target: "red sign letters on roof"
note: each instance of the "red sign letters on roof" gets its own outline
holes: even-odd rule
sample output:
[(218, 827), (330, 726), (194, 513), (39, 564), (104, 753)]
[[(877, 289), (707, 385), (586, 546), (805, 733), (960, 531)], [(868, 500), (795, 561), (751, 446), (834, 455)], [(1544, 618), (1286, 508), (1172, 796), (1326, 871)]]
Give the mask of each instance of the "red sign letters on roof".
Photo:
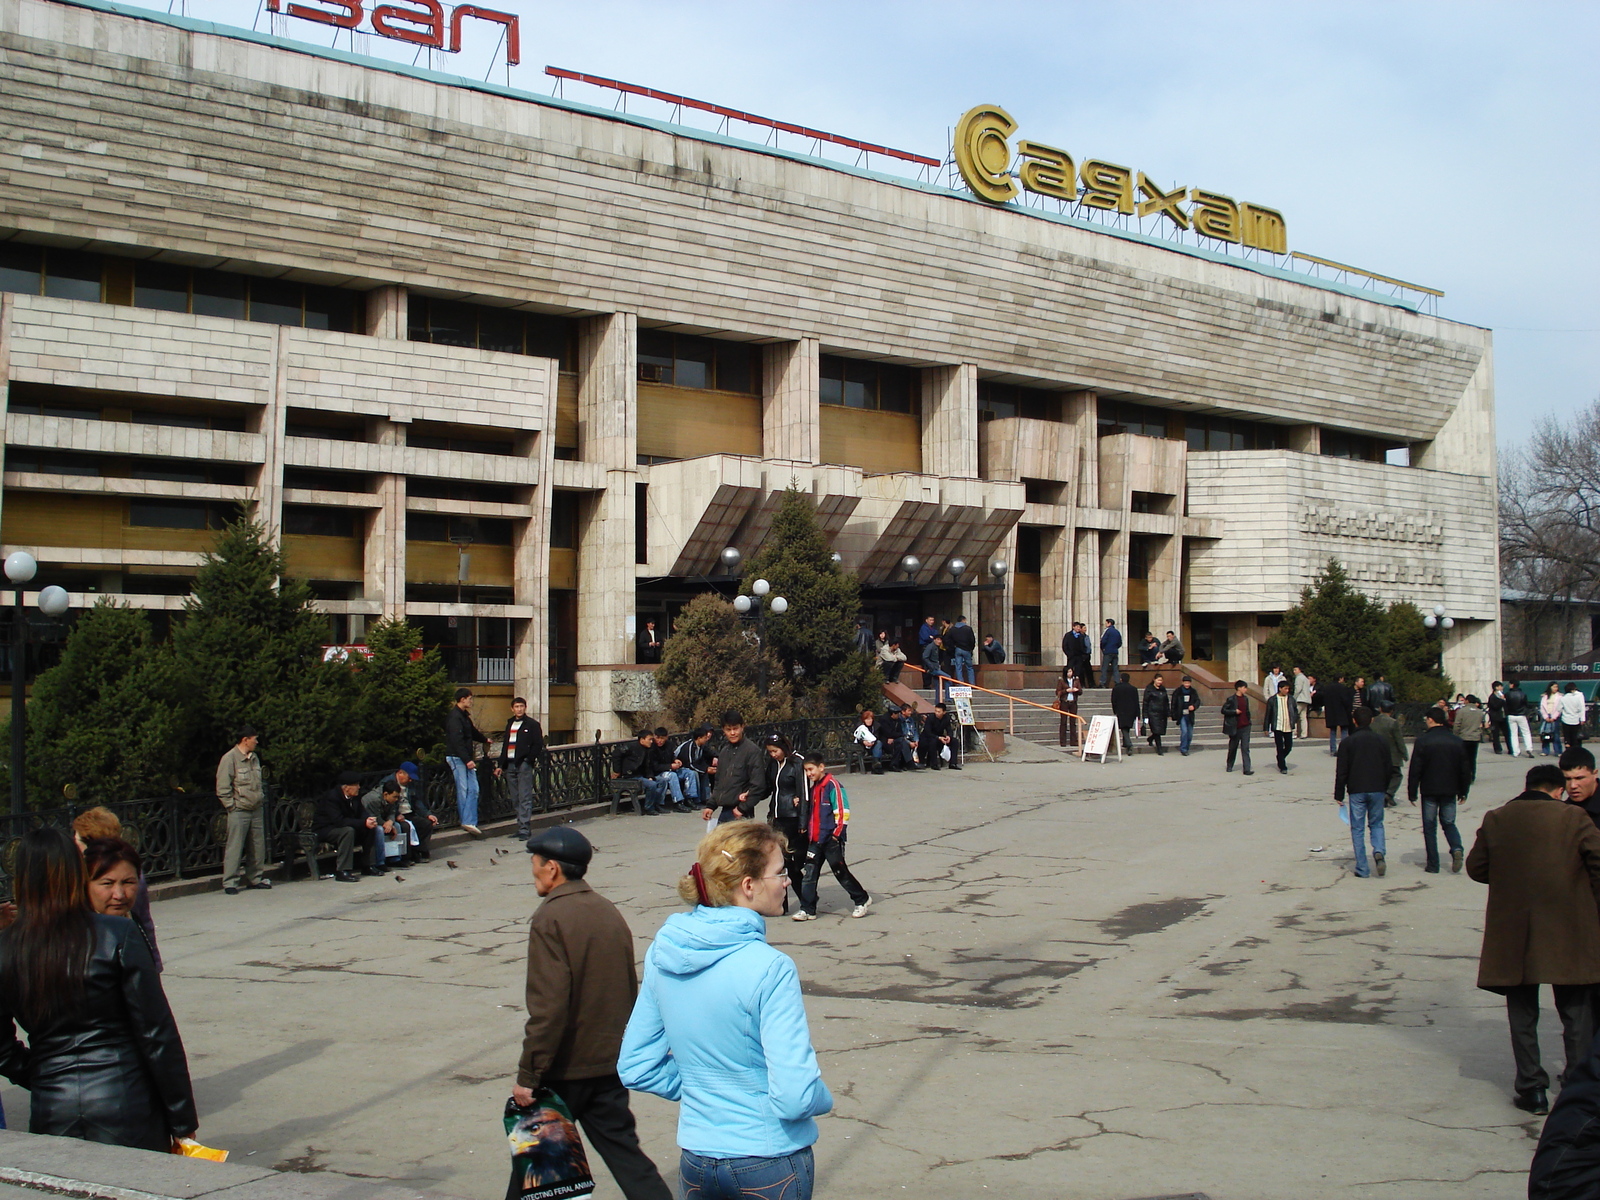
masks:
[[(518, 20), (516, 15), (467, 4), (456, 5), (447, 17), (442, 0), (405, 0), (372, 4), (370, 14), (371, 32), (383, 37), (453, 53), (461, 50), (463, 20), (470, 18), (496, 23), (504, 27), (508, 65), (520, 63), (520, 44)], [(354, 31), (361, 25), (369, 0), (308, 0), (304, 3), (280, 0), (267, 0), (268, 11)]]

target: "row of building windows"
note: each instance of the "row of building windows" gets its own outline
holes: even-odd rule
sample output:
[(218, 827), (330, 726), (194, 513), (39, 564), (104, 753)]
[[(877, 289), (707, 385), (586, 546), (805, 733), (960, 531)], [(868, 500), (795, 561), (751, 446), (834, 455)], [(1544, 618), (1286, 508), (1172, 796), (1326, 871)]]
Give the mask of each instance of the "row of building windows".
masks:
[(868, 360), (822, 355), (819, 360), (819, 399), (822, 404), (869, 410), (910, 414), (917, 411), (915, 386), (916, 374), (912, 369)]
[(253, 469), (247, 465), (183, 459), (84, 454), (7, 446), (4, 467), (7, 472), (86, 477), (133, 479), (184, 483), (244, 486), (250, 483), (248, 473)]
[(1010, 418), (1021, 418), (1051, 421), (1062, 421), (1061, 402), (1059, 394), (1038, 389), (979, 380), (977, 391), (979, 422)]
[(759, 348), (733, 342), (646, 329), (638, 332), (636, 378), (641, 382), (755, 395), (761, 391), (761, 352)]
[(408, 338), (412, 341), (557, 359), (560, 371), (571, 372), (577, 369), (577, 322), (566, 318), (440, 299), (412, 292), (407, 304)]

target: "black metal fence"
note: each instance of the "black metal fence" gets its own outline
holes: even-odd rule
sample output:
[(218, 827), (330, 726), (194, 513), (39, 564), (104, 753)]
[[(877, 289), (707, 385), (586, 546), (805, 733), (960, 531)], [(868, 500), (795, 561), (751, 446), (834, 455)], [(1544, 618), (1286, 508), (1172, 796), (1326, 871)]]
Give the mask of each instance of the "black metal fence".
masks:
[[(213, 794), (191, 794), (106, 803), (122, 822), (125, 838), (140, 850), (147, 878), (152, 881), (179, 880), (220, 874), (226, 838), (226, 815)], [(604, 802), (611, 796), (611, 754), (626, 742), (596, 743), (551, 747), (536, 771), (534, 798), (536, 812), (546, 814)], [(856, 719), (853, 715), (752, 725), (745, 736), (761, 739), (774, 732), (784, 735), (795, 749), (822, 752), (831, 763), (844, 762)], [(18, 842), (27, 830), (49, 824), (68, 830), (74, 818), (93, 805), (81, 805), (0, 816), (0, 900), (10, 900), (12, 867)], [(292, 860), (298, 833), (307, 820), (307, 798), (285, 797), (269, 784), (264, 809), (268, 860), (277, 863)], [(453, 776), (445, 766), (424, 767), (421, 783), (427, 803), (441, 830), (460, 826)], [(515, 817), (514, 803), (504, 778), (495, 778), (491, 759), (479, 762), (479, 824), (484, 825)], [(388, 773), (379, 770), (364, 776), (364, 788)]]

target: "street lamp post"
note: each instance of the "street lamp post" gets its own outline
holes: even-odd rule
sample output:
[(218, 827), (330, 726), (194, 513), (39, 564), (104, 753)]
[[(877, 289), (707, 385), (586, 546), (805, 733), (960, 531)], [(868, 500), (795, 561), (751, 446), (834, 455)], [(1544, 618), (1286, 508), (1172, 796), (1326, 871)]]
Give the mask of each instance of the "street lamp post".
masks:
[(1446, 607), (1443, 603), (1434, 605), (1432, 612), (1424, 616), (1423, 623), (1426, 629), (1439, 631), (1439, 649), (1438, 653), (1440, 674), (1443, 675), (1443, 666), (1444, 632), (1453, 628), (1455, 623), (1452, 617), (1448, 616)]
[[(25, 760), (26, 756), (26, 709), (25, 700), (26, 678), (27, 616), (22, 585), (33, 579), (37, 571), (37, 561), (25, 551), (17, 551), (6, 557), (3, 567), (7, 578), (13, 585), (11, 763), (11, 811), (14, 816), (21, 816), (26, 810)], [(69, 606), (69, 596), (63, 588), (53, 585), (41, 590), (37, 603), (42, 613), (53, 618), (64, 614)]]
[(740, 595), (734, 598), (733, 607), (742, 616), (753, 615), (756, 627), (756, 639), (758, 658), (758, 694), (764, 698), (767, 694), (767, 675), (764, 651), (766, 643), (765, 619), (768, 609), (775, 615), (781, 615), (788, 611), (789, 603), (783, 596), (769, 596), (772, 587), (766, 579), (756, 579), (751, 586), (751, 595)]

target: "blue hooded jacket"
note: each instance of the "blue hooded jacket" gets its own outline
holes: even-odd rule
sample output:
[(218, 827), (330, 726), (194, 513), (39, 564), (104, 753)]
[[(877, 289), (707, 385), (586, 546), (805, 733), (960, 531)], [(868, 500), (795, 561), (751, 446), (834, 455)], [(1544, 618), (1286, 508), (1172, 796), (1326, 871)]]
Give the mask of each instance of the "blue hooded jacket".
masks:
[(623, 1041), (617, 1069), (625, 1086), (681, 1103), (677, 1142), (683, 1149), (709, 1158), (782, 1157), (814, 1144), (819, 1135), (814, 1118), (833, 1107), (811, 1044), (797, 970), (791, 958), (767, 944), (765, 918), (747, 907), (700, 907), (668, 918), (646, 956), (644, 977)]

